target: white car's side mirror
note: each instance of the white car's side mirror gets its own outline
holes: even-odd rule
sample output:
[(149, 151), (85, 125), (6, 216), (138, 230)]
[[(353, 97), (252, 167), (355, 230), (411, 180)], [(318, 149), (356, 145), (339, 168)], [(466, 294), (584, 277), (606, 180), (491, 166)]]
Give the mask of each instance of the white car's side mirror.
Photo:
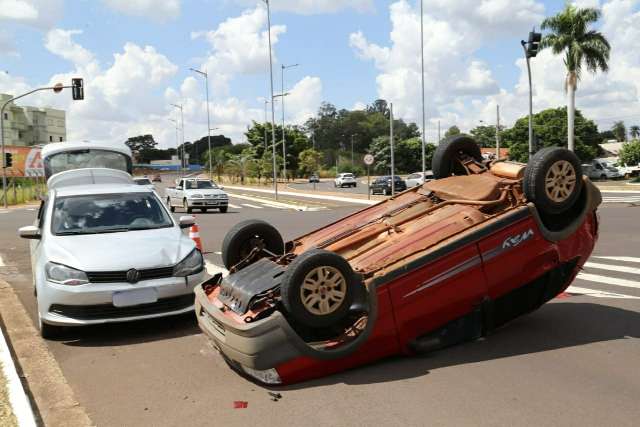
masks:
[(31, 239), (40, 239), (41, 237), (41, 233), (39, 228), (31, 225), (32, 226), (26, 226), (22, 227), (18, 230), (20, 238)]
[(183, 229), (189, 228), (195, 224), (195, 217), (191, 216), (181, 216), (179, 219), (179, 226), (182, 230)]

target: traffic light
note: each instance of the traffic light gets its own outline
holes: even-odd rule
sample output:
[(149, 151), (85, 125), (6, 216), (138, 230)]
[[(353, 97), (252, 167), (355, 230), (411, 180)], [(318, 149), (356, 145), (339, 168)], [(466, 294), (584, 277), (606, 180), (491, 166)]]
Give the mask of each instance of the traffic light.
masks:
[(83, 78), (72, 78), (72, 99), (75, 100), (83, 100), (84, 98)]
[(530, 31), (527, 46), (527, 57), (531, 58), (536, 56), (540, 49), (540, 45), (542, 36), (542, 34), (534, 31)]
[(5, 155), (4, 167), (7, 168), (11, 168), (13, 163), (12, 158), (12, 153), (8, 152), (6, 152)]

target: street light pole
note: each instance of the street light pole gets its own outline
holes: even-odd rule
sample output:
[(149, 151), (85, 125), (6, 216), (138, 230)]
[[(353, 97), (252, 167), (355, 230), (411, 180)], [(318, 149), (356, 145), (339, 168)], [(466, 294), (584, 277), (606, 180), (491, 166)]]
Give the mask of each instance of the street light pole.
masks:
[(393, 116), (393, 103), (390, 103), (390, 143), (391, 167), (391, 195), (394, 196), (395, 194), (395, 176), (394, 153), (394, 139)]
[(207, 109), (207, 121), (208, 125), (207, 126), (209, 130), (208, 133), (208, 148), (209, 154), (208, 158), (209, 162), (209, 176), (212, 180), (212, 176), (211, 151), (211, 137), (210, 130), (211, 126), (210, 121), (210, 111), (209, 100), (208, 77), (208, 73), (191, 68), (190, 70), (204, 76), (205, 80), (206, 99)]
[(181, 118), (181, 130), (182, 152), (181, 171), (183, 175), (184, 173), (184, 169), (185, 167), (184, 162), (186, 154), (185, 147), (184, 123), (183, 106), (182, 104), (181, 104), (169, 104), (179, 109), (180, 110)]
[[(535, 27), (529, 34), (528, 42), (522, 40), (521, 43), (525, 55), (528, 74), (529, 92), (529, 121), (528, 125), (529, 139), (529, 160), (533, 157), (534, 152), (533, 141), (533, 130), (532, 126), (533, 122), (532, 113), (532, 80), (530, 62), (530, 58), (535, 57), (539, 51), (542, 33), (535, 32)], [(573, 147), (569, 147), (570, 151)]]
[(425, 82), (424, 75), (425, 71), (424, 66), (424, 21), (423, 0), (420, 0), (420, 16), (421, 30), (420, 34), (421, 40), (421, 86), (422, 108), (422, 161), (423, 183), (426, 182), (426, 119), (425, 96)]
[(266, 125), (268, 120), (267, 115), (267, 105), (269, 101), (265, 99), (264, 102), (264, 111), (265, 115), (264, 124), (264, 151), (266, 154), (267, 147), (268, 149), (268, 138), (267, 129)]
[(274, 101), (273, 78), (273, 67), (272, 54), (271, 31), (270, 4), (268, 0), (263, 0), (266, 4), (267, 8), (268, 28), (268, 40), (269, 54), (270, 76), (271, 95), (272, 105), (272, 127), (273, 171), (274, 192), (276, 201), (278, 198), (277, 180), (276, 161), (276, 150), (275, 121)]
[(300, 64), (284, 65), (284, 63), (281, 67), (281, 73), (282, 81), (281, 87), (283, 96), (282, 101), (282, 125), (283, 157), (283, 176), (286, 183), (287, 178), (286, 167), (287, 162), (286, 157), (286, 144), (285, 121), (285, 104), (284, 95), (285, 91), (284, 86), (284, 74), (286, 69), (296, 67)]
[[(179, 130), (178, 123), (177, 121), (170, 118), (168, 120), (174, 124), (175, 134), (176, 152), (178, 153), (178, 157), (180, 157), (179, 150), (179, 136), (178, 134)], [(181, 164), (182, 166), (182, 162), (181, 160)]]

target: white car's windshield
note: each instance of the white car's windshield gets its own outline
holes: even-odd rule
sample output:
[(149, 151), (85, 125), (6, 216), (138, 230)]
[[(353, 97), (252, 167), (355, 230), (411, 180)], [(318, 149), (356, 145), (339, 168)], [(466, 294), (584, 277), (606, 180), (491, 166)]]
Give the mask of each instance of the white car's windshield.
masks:
[(141, 185), (152, 185), (151, 181), (149, 179), (145, 178), (140, 178), (142, 179), (136, 179), (134, 180), (136, 184)]
[(210, 181), (186, 181), (186, 189), (214, 189), (218, 188), (215, 184)]
[(52, 231), (54, 235), (92, 234), (171, 227), (173, 224), (167, 212), (162, 208), (158, 199), (151, 193), (125, 193), (123, 194), (112, 194), (69, 196), (56, 198), (53, 212), (52, 225)]

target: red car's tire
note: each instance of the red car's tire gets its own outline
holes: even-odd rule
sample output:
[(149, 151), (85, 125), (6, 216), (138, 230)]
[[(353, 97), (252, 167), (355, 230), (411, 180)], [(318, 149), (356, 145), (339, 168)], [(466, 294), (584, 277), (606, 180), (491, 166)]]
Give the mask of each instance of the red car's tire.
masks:
[(259, 220), (247, 220), (237, 224), (229, 230), (223, 241), (221, 254), (224, 266), (229, 269), (237, 264), (248, 256), (253, 248), (257, 247), (261, 247), (268, 251), (277, 255), (284, 255), (284, 241), (277, 229), (267, 222)]
[(454, 175), (467, 175), (466, 170), (458, 160), (457, 158), (459, 154), (464, 154), (474, 159), (479, 162), (483, 160), (480, 148), (475, 139), (467, 135), (462, 134), (452, 136), (441, 142), (436, 149), (432, 162), (432, 170), (435, 179), (445, 178)]
[(554, 215), (564, 213), (573, 207), (580, 195), (583, 186), (581, 162), (573, 152), (561, 147), (547, 147), (538, 151), (532, 158), (526, 168), (524, 177), (523, 188), (527, 200), (534, 203), (537, 209), (544, 214)]
[(282, 303), (287, 313), (297, 322), (310, 328), (319, 328), (337, 325), (344, 320), (354, 299), (357, 283), (351, 266), (343, 257), (335, 253), (321, 249), (312, 249), (300, 255), (290, 264), (282, 277), (281, 288)]

